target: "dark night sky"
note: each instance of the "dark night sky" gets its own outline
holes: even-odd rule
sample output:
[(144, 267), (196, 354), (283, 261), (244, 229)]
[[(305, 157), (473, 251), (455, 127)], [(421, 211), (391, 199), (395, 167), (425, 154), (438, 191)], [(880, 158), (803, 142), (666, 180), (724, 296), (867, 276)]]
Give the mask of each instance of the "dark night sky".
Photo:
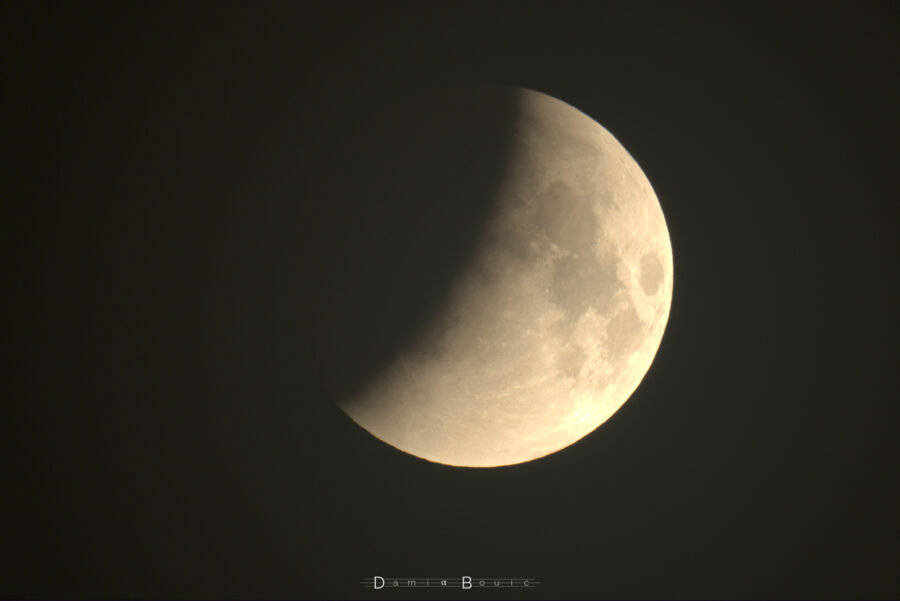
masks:
[[(358, 587), (365, 575), (536, 576), (544, 583), (526, 597), (897, 598), (900, 557), (900, 457), (897, 331), (898, 8), (896, 3), (404, 3), (223, 5), (215, 4), (32, 4), (4, 7), (5, 184), (3, 219), (10, 350), (5, 361), (3, 550), (0, 597), (388, 597)], [(669, 225), (675, 259), (675, 291), (669, 325), (653, 367), (631, 400), (605, 426), (566, 450), (528, 464), (490, 470), (441, 467), (396, 451), (366, 434), (335, 408), (300, 358), (310, 350), (297, 324), (312, 283), (303, 280), (300, 253), (324, 178), (341, 177), (330, 162), (346, 136), (374, 110), (424, 87), (475, 81), (534, 88), (572, 104), (605, 125), (637, 159), (657, 192)]]

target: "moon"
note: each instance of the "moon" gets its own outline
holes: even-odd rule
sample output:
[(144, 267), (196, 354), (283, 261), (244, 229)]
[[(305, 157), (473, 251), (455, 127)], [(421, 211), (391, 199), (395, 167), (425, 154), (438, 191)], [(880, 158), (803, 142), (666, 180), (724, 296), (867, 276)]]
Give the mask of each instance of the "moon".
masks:
[[(545, 94), (521, 88), (503, 88), (502, 95), (515, 106), (503, 132), (505, 156), (488, 194), (479, 205), (479, 216), (454, 269), (441, 272), (448, 275), (415, 329), (353, 391), (340, 394), (338, 405), (357, 424), (385, 443), (428, 461), (455, 466), (490, 467), (522, 463), (551, 454), (578, 441), (609, 419), (631, 396), (651, 366), (661, 342), (670, 311), (673, 286), (672, 248), (662, 209), (648, 179), (631, 155), (603, 126), (569, 104)], [(461, 102), (435, 103), (433, 94), (412, 101), (394, 114), (386, 131), (394, 131), (412, 115), (430, 115), (435, 123), (446, 117), (458, 137), (482, 130), (475, 125), (466, 128), (467, 111), (452, 112)], [(473, 87), (454, 91), (451, 96), (477, 107), (489, 103), (497, 89)], [(424, 186), (443, 186), (437, 171), (411, 166), (383, 175), (391, 180), (415, 175), (435, 179)], [(439, 162), (450, 176), (467, 157), (444, 154)], [(410, 149), (406, 156), (425, 153), (440, 142), (420, 135), (423, 146)], [(426, 218), (440, 220), (443, 209)]]

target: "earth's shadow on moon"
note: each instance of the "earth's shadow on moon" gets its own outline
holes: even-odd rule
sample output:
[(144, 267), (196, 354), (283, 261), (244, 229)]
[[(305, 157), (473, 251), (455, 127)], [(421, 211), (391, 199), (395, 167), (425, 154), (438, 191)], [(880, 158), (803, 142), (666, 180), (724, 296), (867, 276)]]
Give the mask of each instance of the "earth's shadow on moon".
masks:
[(335, 149), (326, 166), (313, 176), (316, 197), (307, 208), (301, 243), (301, 320), (303, 357), (325, 389), (338, 404), (359, 392), (411, 342), (434, 315), (457, 276), (477, 250), (477, 243), (505, 175), (519, 109), (516, 89), (490, 85), (473, 95), (470, 88), (435, 89), (415, 96), (374, 115), (353, 137)]

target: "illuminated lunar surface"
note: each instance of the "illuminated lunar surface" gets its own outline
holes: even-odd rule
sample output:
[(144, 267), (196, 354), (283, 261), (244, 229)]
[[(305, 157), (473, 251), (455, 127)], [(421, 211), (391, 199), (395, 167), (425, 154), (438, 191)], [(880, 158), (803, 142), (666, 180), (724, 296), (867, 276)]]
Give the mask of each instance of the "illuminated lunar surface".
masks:
[(458, 466), (487, 467), (527, 462), (571, 445), (601, 425), (627, 401), (649, 369), (661, 341), (669, 313), (673, 282), (672, 250), (664, 217), (653, 189), (634, 159), (605, 128), (568, 104), (538, 92), (518, 90), (518, 112), (506, 172), (471, 258), (451, 283), (445, 298), (414, 338), (360, 390), (339, 405), (358, 424), (385, 443), (426, 460)]

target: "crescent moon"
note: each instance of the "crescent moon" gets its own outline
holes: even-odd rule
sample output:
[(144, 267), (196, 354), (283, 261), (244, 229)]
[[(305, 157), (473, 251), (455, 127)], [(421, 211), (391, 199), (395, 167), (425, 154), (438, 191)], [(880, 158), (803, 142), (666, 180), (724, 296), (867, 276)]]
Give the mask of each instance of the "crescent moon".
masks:
[[(648, 179), (628, 152), (603, 126), (567, 103), (536, 91), (512, 88), (516, 111), (509, 134), (505, 167), (465, 261), (446, 285), (446, 292), (414, 334), (365, 384), (338, 401), (350, 418), (377, 438), (405, 452), (430, 461), (454, 466), (491, 467), (531, 461), (571, 445), (608, 420), (631, 396), (650, 367), (661, 342), (670, 311), (673, 286), (672, 248), (662, 209)], [(482, 87), (464, 91), (476, 105)], [(424, 99), (414, 106), (419, 113), (428, 113), (430, 106)]]

